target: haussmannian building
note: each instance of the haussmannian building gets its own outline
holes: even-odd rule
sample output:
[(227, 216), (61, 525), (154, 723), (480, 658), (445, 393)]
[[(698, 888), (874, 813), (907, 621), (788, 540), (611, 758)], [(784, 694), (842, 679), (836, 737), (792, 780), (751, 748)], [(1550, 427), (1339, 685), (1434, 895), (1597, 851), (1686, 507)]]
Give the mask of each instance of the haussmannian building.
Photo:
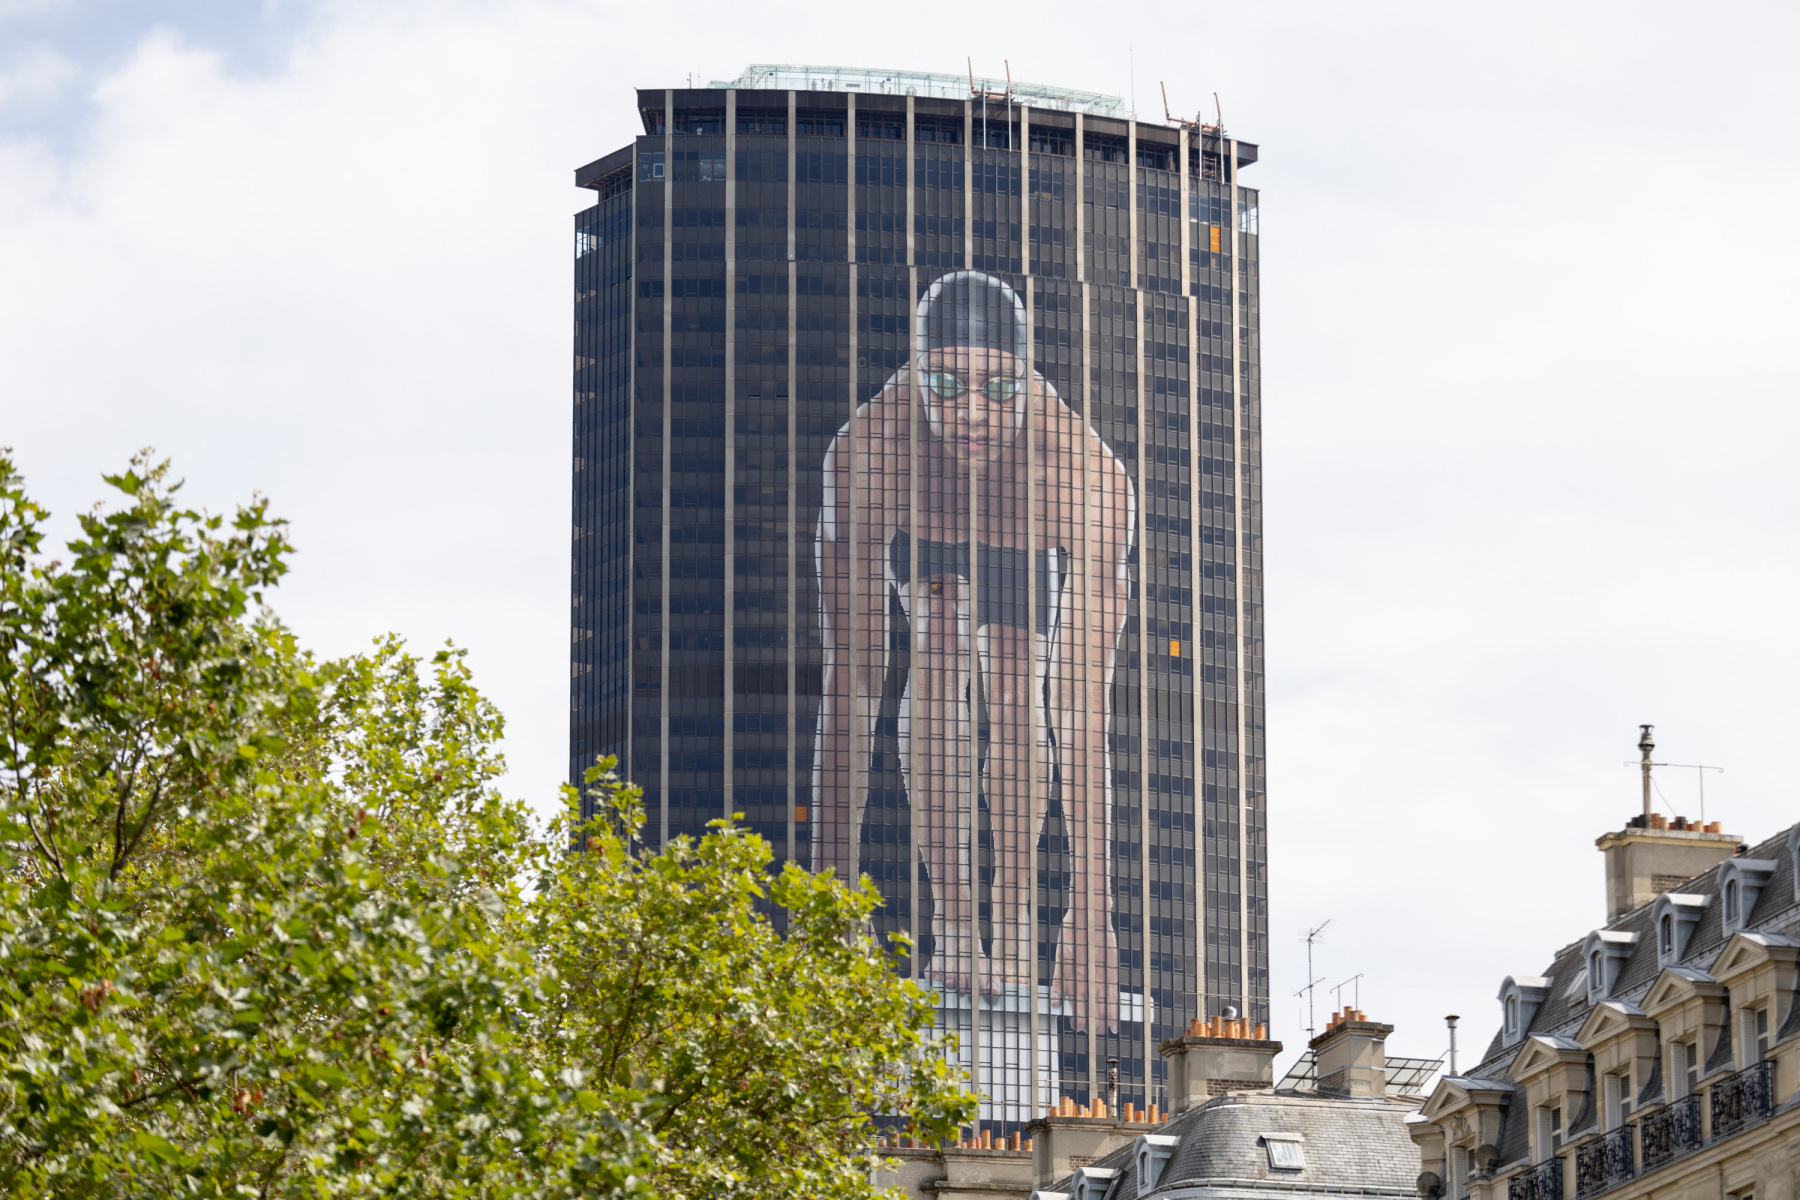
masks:
[(1419, 1194), (1425, 1200), (1768, 1200), (1794, 1196), (1800, 1174), (1800, 824), (1750, 847), (1720, 828), (1654, 814), (1598, 839), (1606, 858), (1608, 920), (1559, 949), (1541, 973), (1507, 975), (1498, 988), (1498, 1030), (1476, 1064), (1441, 1078), (1411, 1130), (1422, 1159)]
[(570, 775), (611, 754), (647, 794), (650, 836), (659, 843), (736, 812), (786, 860), (874, 880), (883, 897), (877, 932), (912, 940), (897, 966), (934, 991), (986, 1096), (982, 1132), (1007, 1138), (1059, 1103), (1099, 1099), (1116, 1067), (1119, 1104), (1167, 1104), (1162, 1043), (1198, 1020), (1268, 1021), (1257, 194), (1240, 179), (1258, 151), (1211, 124), (1137, 121), (1114, 96), (953, 76), (805, 67), (753, 67), (728, 84), (637, 92), (642, 136), (576, 172), (598, 201), (576, 217)]

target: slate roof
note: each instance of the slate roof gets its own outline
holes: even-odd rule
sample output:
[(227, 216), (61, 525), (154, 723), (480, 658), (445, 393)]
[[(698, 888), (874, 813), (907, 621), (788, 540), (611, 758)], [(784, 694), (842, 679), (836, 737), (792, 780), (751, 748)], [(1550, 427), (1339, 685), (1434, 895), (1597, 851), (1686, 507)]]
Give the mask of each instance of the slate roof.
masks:
[[(1420, 1097), (1347, 1098), (1300, 1091), (1228, 1094), (1175, 1117), (1156, 1131), (1181, 1140), (1151, 1196), (1262, 1197), (1273, 1191), (1358, 1197), (1415, 1197), (1419, 1154), (1407, 1131), (1405, 1118), (1418, 1110)], [(1304, 1167), (1296, 1171), (1271, 1170), (1262, 1134), (1297, 1133), (1302, 1140)], [(1135, 1140), (1092, 1164), (1123, 1171), (1110, 1194), (1122, 1197), (1137, 1197)], [(1045, 1190), (1070, 1192), (1069, 1179)]]
[[(1585, 984), (1584, 944), (1588, 930), (1558, 951), (1542, 974), (1551, 980), (1547, 991), (1524, 1034), (1572, 1039), (1590, 1013)], [(1787, 850), (1791, 827), (1750, 848), (1742, 857), (1775, 861), (1778, 865), (1761, 892), (1743, 927), (1745, 931), (1800, 933), (1800, 903), (1796, 899), (1793, 855)], [(1653, 901), (1600, 928), (1639, 935), (1611, 990), (1610, 1000), (1639, 1005), (1660, 973), (1652, 921)], [(1723, 933), (1723, 905), (1713, 901), (1720, 889), (1720, 867), (1714, 867), (1669, 891), (1708, 897), (1709, 901), (1689, 937), (1678, 969), (1708, 973), (1729, 940)], [(1525, 1112), (1523, 1088), (1515, 1088), (1514, 1101), (1503, 1124), (1500, 1147), (1502, 1165), (1528, 1157), (1528, 1122), (1511, 1114)], [(1497, 1029), (1482, 1060), (1464, 1073), (1512, 1082), (1508, 1069), (1524, 1043), (1504, 1045), (1503, 1030)], [(1799, 1000), (1790, 1007), (1787, 1024), (1800, 1027)], [(1591, 1114), (1584, 1109), (1570, 1129), (1575, 1132)]]

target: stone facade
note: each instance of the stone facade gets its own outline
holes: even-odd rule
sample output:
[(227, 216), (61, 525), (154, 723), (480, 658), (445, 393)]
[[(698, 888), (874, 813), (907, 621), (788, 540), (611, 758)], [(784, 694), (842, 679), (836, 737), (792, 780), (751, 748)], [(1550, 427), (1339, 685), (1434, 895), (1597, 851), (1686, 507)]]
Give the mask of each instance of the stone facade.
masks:
[[(1794, 1200), (1800, 1164), (1800, 824), (1752, 848), (1713, 827), (1674, 828), (1639, 820), (1597, 842), (1607, 857), (1609, 924), (1562, 948), (1542, 975), (1506, 977), (1500, 989), (1501, 1025), (1480, 1063), (1440, 1081), (1411, 1130), (1421, 1158), (1418, 1194), (1428, 1200), (1724, 1200)], [(1697, 855), (1710, 859), (1697, 873)]]

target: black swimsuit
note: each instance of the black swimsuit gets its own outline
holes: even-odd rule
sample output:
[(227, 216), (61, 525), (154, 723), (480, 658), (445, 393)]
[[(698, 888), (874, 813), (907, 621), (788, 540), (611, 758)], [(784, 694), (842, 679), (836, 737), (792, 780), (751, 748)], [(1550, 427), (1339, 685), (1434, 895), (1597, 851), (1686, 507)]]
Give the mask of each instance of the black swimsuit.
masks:
[[(1031, 625), (1025, 590), (1030, 586), (1033, 565), (1031, 552), (1018, 548), (977, 543), (979, 578), (976, 625), (1005, 625), (1027, 630)], [(1036, 599), (1036, 633), (1047, 638), (1057, 626), (1061, 591), (1067, 576), (1068, 552), (1059, 547), (1037, 551), (1035, 567)], [(951, 543), (920, 539), (917, 544), (917, 565), (920, 579), (954, 577), (966, 582), (970, 579), (970, 542)], [(890, 541), (889, 568), (891, 581), (903, 589), (910, 581), (911, 540), (908, 531), (897, 530)]]

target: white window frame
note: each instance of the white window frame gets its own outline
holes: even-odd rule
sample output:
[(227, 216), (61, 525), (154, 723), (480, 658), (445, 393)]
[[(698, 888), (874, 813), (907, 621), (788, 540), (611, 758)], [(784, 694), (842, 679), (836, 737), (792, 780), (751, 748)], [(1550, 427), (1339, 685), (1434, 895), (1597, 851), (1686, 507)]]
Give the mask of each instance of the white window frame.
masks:
[(1742, 1055), (1742, 1066), (1746, 1069), (1767, 1060), (1771, 1044), (1769, 1006), (1765, 1005), (1755, 1008), (1742, 1009), (1740, 1020)]
[(1303, 1139), (1300, 1135), (1282, 1132), (1262, 1134), (1270, 1170), (1300, 1171), (1305, 1169)]
[(1563, 1134), (1561, 1118), (1562, 1109), (1560, 1104), (1546, 1104), (1537, 1107), (1535, 1126), (1537, 1145), (1536, 1161), (1542, 1163), (1550, 1161), (1561, 1148)]
[(1626, 1070), (1607, 1074), (1604, 1078), (1604, 1086), (1606, 1125), (1608, 1132), (1625, 1126), (1631, 1111), (1632, 1103), (1630, 1070)]
[(1681, 1099), (1698, 1092), (1701, 1067), (1697, 1038), (1671, 1043), (1672, 1062), (1670, 1076), (1673, 1099)]

